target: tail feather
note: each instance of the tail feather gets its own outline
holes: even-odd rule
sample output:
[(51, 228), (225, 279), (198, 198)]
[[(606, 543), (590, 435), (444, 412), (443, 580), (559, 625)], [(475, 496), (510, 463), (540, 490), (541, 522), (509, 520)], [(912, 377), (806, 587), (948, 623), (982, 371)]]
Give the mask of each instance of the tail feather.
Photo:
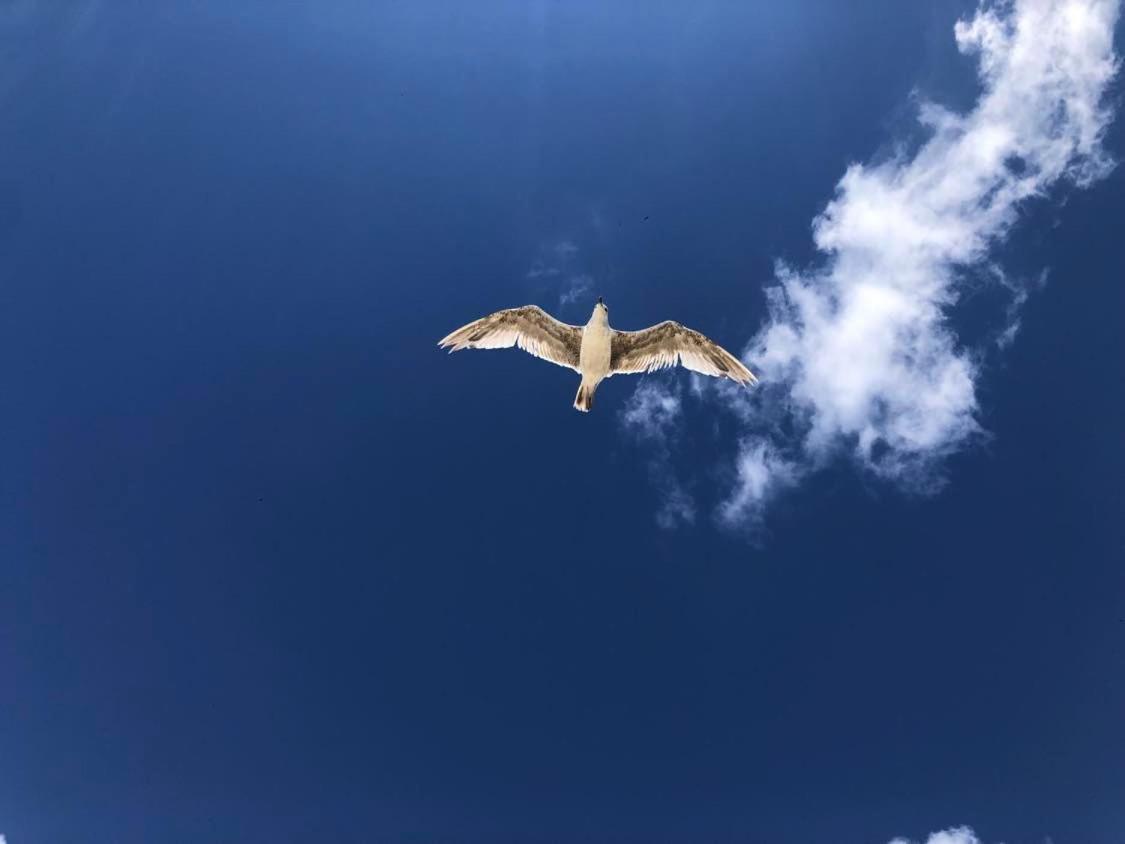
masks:
[(579, 387), (574, 402), (574, 408), (582, 412), (587, 412), (592, 408), (595, 386), (587, 385), (584, 381)]

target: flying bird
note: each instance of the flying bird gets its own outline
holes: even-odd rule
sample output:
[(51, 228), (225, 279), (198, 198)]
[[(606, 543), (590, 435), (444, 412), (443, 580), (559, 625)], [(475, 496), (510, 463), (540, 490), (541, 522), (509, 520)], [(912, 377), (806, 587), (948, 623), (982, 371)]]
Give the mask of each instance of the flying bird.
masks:
[(574, 408), (585, 413), (591, 409), (595, 391), (602, 380), (616, 374), (644, 373), (680, 364), (692, 371), (715, 377), (726, 377), (739, 384), (752, 385), (758, 380), (737, 358), (702, 334), (673, 321), (666, 321), (639, 331), (619, 331), (609, 325), (608, 308), (600, 296), (588, 322), (582, 327), (562, 323), (535, 305), (501, 310), (463, 326), (442, 339), (438, 345), (453, 352), (468, 348), (490, 349), (516, 346), (540, 358), (576, 370), (582, 377), (574, 403)]

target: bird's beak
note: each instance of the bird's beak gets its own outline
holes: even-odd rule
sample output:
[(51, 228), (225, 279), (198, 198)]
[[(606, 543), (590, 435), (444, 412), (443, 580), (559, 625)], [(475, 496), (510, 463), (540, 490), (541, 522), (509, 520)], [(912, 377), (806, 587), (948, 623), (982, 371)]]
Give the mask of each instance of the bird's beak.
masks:
[(604, 301), (603, 297), (598, 296), (597, 303), (599, 304), (603, 304), (604, 306)]

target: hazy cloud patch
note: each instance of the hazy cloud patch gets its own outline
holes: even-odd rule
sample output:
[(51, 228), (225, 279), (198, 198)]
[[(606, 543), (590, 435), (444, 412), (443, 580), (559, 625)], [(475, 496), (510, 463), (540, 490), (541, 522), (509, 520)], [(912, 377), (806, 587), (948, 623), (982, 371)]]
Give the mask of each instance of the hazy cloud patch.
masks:
[(678, 476), (672, 462), (672, 448), (679, 435), (682, 424), (682, 389), (677, 382), (667, 383), (644, 380), (630, 397), (620, 415), (620, 424), (628, 435), (649, 449), (649, 475), (661, 498), (656, 517), (657, 524), (665, 529), (693, 523), (696, 516), (696, 507), (693, 499)]
[[(969, 827), (962, 826), (938, 832), (931, 833), (924, 844), (981, 844), (980, 840)], [(919, 844), (909, 839), (900, 838), (895, 838), (888, 844)]]
[(566, 306), (579, 303), (584, 300), (590, 300), (594, 284), (594, 280), (592, 276), (586, 273), (579, 273), (568, 278), (562, 291), (559, 296), (559, 302), (561, 306)]
[(541, 295), (557, 296), (557, 306), (562, 310), (576, 310), (588, 303), (592, 309), (595, 281), (593, 274), (586, 268), (581, 249), (572, 239), (560, 239), (542, 246), (531, 266), (525, 274), (525, 278), (535, 283)]

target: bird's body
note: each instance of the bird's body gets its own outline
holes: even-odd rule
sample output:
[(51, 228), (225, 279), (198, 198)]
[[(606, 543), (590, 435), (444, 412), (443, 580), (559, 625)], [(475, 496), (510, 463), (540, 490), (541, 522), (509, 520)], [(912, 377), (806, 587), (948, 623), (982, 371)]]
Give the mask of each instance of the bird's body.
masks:
[(615, 374), (648, 372), (680, 363), (693, 371), (717, 377), (726, 377), (740, 384), (754, 384), (757, 379), (738, 359), (703, 335), (670, 320), (640, 331), (632, 332), (614, 330), (608, 323), (608, 309), (600, 298), (586, 326), (578, 327), (559, 322), (535, 305), (499, 311), (461, 327), (441, 340), (439, 346), (455, 351), (465, 348), (504, 348), (516, 345), (534, 355), (579, 372), (581, 380), (573, 407), (584, 412), (592, 407), (594, 393), (602, 380)]
[(592, 407), (593, 395), (599, 383), (611, 374), (611, 362), (613, 329), (609, 326), (607, 312), (604, 308), (596, 307), (590, 319), (584, 327), (582, 333), (578, 368), (582, 378), (575, 401), (575, 408), (586, 412)]

